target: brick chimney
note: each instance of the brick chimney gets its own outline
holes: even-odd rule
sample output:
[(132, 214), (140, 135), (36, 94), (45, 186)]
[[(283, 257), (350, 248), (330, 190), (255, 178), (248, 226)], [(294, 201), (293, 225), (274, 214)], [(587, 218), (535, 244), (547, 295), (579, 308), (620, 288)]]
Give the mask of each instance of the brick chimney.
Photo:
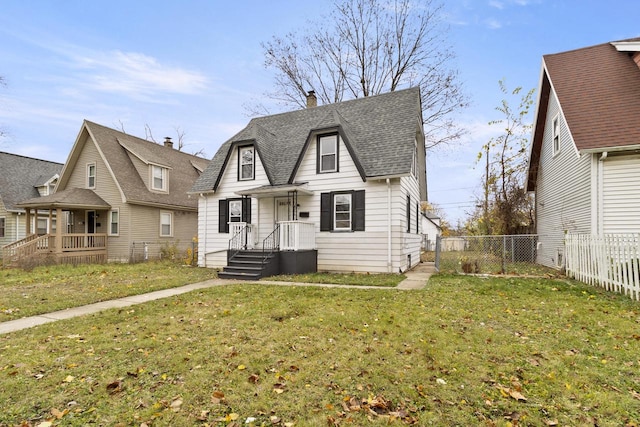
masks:
[(307, 108), (317, 107), (317, 98), (315, 94), (315, 91), (311, 90), (310, 90), (306, 96), (307, 102)]
[(173, 148), (173, 143), (171, 139), (171, 137), (165, 137), (164, 144), (164, 146), (169, 148)]

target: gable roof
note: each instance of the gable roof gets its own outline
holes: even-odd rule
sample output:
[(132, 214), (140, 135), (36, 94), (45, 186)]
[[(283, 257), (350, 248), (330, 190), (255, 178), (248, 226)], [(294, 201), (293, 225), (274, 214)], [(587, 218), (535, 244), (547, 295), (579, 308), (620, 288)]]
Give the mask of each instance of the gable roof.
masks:
[(38, 197), (39, 193), (37, 187), (44, 185), (61, 172), (63, 165), (60, 163), (37, 159), (4, 152), (0, 152), (0, 197), (7, 211), (23, 211), (15, 205), (22, 200), (31, 198)]
[[(188, 196), (187, 192), (199, 176), (199, 169), (203, 170), (209, 162), (205, 159), (189, 154), (146, 140), (85, 120), (62, 173), (59, 185), (60, 190), (65, 188), (72, 171), (76, 166), (81, 149), (87, 135), (93, 140), (102, 158), (121, 193), (123, 201), (130, 203), (159, 206), (197, 208), (197, 200)], [(137, 171), (131, 157), (135, 157), (147, 164), (157, 165), (169, 168), (169, 193), (161, 193), (150, 191)]]
[(239, 144), (250, 143), (255, 145), (271, 185), (276, 186), (293, 183), (298, 166), (314, 134), (324, 131), (336, 131), (340, 133), (363, 179), (374, 177), (406, 175), (410, 173), (416, 135), (422, 130), (421, 104), (419, 87), (389, 93), (252, 119), (247, 126), (223, 144), (213, 158), (210, 164), (191, 189), (192, 193), (215, 191), (234, 147)]
[(630, 54), (638, 43), (640, 38), (636, 38), (592, 46), (570, 51), (543, 56), (542, 71), (529, 166), (527, 190), (532, 191), (535, 183), (550, 93), (554, 91), (577, 150), (581, 152), (598, 152), (640, 145), (640, 129), (637, 125), (640, 115), (640, 68)]

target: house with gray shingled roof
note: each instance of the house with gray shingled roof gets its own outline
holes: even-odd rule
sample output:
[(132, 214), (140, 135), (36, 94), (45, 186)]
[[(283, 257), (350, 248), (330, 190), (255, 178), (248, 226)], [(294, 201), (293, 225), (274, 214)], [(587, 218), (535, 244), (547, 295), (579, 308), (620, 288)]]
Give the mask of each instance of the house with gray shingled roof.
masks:
[(543, 56), (526, 187), (529, 192), (534, 192), (536, 200), (536, 222), (538, 238), (537, 259), (539, 263), (560, 269), (565, 263), (565, 234), (603, 235), (640, 233), (640, 128), (637, 123), (640, 118), (640, 37)]
[(189, 192), (198, 199), (199, 266), (225, 269), (220, 276), (250, 279), (272, 274), (315, 271), (398, 272), (413, 268), (420, 260), (420, 202), (427, 199), (425, 148), (419, 87), (317, 107), (314, 93), (310, 92), (306, 109), (251, 119), (247, 126), (223, 144)]
[[(16, 205), (24, 199), (45, 196), (53, 192), (63, 166), (59, 163), (4, 152), (0, 152), (0, 248), (20, 239), (26, 237), (26, 222), (25, 209)], [(50, 219), (47, 212), (41, 212), (40, 215), (33, 215), (31, 227), (34, 230), (47, 230)]]
[(33, 212), (45, 210), (60, 218), (56, 227), (49, 227), (44, 233), (28, 227), (25, 240), (6, 248), (13, 259), (23, 256), (54, 256), (58, 262), (126, 261), (157, 258), (164, 254), (177, 252), (181, 257), (192, 246), (197, 234), (197, 197), (189, 195), (189, 191), (208, 164), (208, 160), (174, 149), (169, 138), (161, 145), (88, 121), (84, 121), (61, 173), (54, 193), (35, 198), (24, 198), (16, 205), (25, 210), (28, 218)]

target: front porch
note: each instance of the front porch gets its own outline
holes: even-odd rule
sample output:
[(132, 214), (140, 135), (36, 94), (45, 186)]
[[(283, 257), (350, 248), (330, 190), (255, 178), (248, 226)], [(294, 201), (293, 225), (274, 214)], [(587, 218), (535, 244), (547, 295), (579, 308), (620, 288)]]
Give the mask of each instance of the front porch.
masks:
[(281, 274), (302, 274), (317, 271), (317, 253), (315, 239), (315, 224), (310, 222), (294, 221), (279, 221), (269, 235), (260, 242), (256, 243), (253, 236), (257, 234), (256, 225), (239, 222), (230, 223), (230, 231), (233, 237), (229, 241), (229, 247), (227, 253), (227, 266), (219, 273), (219, 277), (224, 278), (252, 280), (257, 280), (263, 277)]
[[(90, 190), (74, 188), (47, 196), (31, 199), (22, 202), (16, 205), (26, 210), (26, 237), (2, 248), (4, 266), (53, 264), (74, 264), (105, 263), (108, 258), (108, 236), (106, 232), (111, 224), (101, 223), (101, 218), (108, 220), (111, 206)], [(41, 221), (43, 212), (48, 212), (47, 221)]]

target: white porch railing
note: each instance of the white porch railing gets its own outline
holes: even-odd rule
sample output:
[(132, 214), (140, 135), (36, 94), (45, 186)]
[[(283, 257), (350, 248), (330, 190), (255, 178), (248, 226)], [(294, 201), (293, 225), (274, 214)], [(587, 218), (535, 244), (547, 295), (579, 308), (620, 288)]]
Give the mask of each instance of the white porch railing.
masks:
[(285, 251), (310, 250), (316, 248), (315, 235), (315, 224), (310, 222), (290, 221), (283, 221), (278, 223), (280, 227), (280, 235), (279, 244), (280, 250)]
[(602, 235), (569, 234), (565, 235), (565, 259), (567, 275), (588, 284), (598, 285), (608, 290), (625, 294), (636, 300), (640, 300), (640, 234), (634, 234), (616, 235), (612, 234)]
[[(245, 222), (229, 222), (229, 230), (231, 238), (238, 238), (238, 242), (235, 243), (242, 248), (246, 248), (251, 249), (254, 247), (253, 230), (253, 225)], [(242, 231), (241, 235), (239, 233)]]

